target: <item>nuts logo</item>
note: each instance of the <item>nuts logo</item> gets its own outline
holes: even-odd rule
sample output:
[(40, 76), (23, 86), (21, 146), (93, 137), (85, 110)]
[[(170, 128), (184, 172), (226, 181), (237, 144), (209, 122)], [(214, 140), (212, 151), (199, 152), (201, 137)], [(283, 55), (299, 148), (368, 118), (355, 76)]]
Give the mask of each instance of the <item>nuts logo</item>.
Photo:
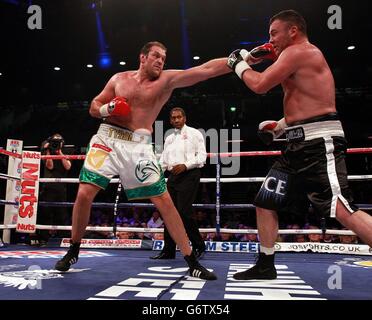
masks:
[(21, 182), (21, 192), (19, 212), (19, 216), (22, 218), (28, 217), (31, 218), (34, 213), (34, 205), (37, 201), (37, 196), (35, 190), (36, 186), (36, 182), (38, 179), (39, 164), (34, 164), (27, 163), (23, 165), (25, 171), (23, 175), (23, 179), (28, 179)]
[(40, 152), (22, 152), (21, 175), (20, 187), (19, 208), (17, 218), (17, 223), (16, 232), (34, 233), (35, 231), (39, 189), (40, 157)]

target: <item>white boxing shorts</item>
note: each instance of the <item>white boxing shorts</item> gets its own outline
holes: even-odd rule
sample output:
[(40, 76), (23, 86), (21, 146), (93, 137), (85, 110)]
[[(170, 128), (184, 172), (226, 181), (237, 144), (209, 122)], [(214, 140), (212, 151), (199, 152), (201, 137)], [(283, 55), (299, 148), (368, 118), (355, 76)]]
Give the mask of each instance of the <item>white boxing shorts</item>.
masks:
[(128, 200), (149, 198), (163, 194), (166, 190), (166, 184), (162, 170), (155, 156), (151, 142), (151, 135), (147, 134), (141, 134), (109, 124), (101, 124), (97, 133), (92, 138), (89, 144), (85, 161), (80, 173), (79, 182), (93, 184), (105, 190), (111, 179), (115, 176), (119, 175)]

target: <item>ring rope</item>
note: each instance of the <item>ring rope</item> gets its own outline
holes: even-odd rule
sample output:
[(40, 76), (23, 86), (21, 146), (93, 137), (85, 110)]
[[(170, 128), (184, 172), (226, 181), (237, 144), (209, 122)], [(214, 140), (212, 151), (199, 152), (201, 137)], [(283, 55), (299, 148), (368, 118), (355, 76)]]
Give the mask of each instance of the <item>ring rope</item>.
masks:
[(22, 158), (21, 154), (16, 153), (14, 152), (8, 151), (4, 149), (0, 149), (0, 154), (3, 154), (11, 157), (18, 158)]
[[(117, 206), (119, 208), (129, 208), (133, 207), (146, 208), (155, 208), (154, 204), (150, 203), (118, 203)], [(74, 202), (53, 202), (40, 201), (38, 204), (45, 207), (72, 207), (74, 204)], [(220, 209), (255, 209), (255, 206), (252, 204), (220, 204)], [(115, 203), (93, 202), (91, 207), (98, 208), (115, 208)], [(217, 204), (193, 204), (192, 206), (196, 208), (215, 209)], [(372, 204), (356, 204), (360, 210), (372, 210)], [(18, 205), (18, 202), (13, 201), (1, 200), (0, 198), (0, 205)]]
[[(231, 157), (242, 157), (265, 156), (276, 156), (281, 155), (282, 151), (247, 151), (245, 152), (238, 152), (216, 153), (208, 153), (207, 156), (212, 158), (213, 157), (218, 157), (222, 158)], [(84, 160), (86, 155), (41, 155), (41, 159), (47, 160), (45, 159), (58, 160), (65, 159), (72, 160)], [(346, 150), (348, 154), (361, 154), (372, 153), (372, 148), (350, 148)], [(0, 154), (2, 154), (18, 158), (21, 158), (21, 154), (14, 153), (0, 148)]]
[[(220, 178), (220, 182), (227, 183), (232, 183), (243, 182), (247, 183), (262, 182), (265, 180), (265, 177), (243, 177), (239, 178)], [(40, 178), (39, 181), (41, 183), (73, 183), (75, 184), (80, 182), (78, 178)], [(372, 175), (352, 175), (348, 176), (348, 180), (353, 181), (357, 181), (372, 180)], [(0, 179), (9, 180), (14, 180), (19, 181), (22, 179), (17, 177), (5, 174), (0, 173)], [(216, 178), (201, 178), (200, 181), (202, 183), (216, 183)], [(120, 178), (114, 178), (110, 180), (110, 183), (115, 184), (120, 182)]]
[[(257, 182), (263, 182), (265, 179), (265, 177), (243, 177), (239, 178), (220, 178), (220, 181), (225, 183), (248, 182), (246, 183)], [(80, 183), (79, 178), (40, 178), (38, 182), (45, 183)], [(372, 180), (372, 175), (352, 175), (348, 176), (348, 180), (359, 181), (368, 180)], [(201, 178), (200, 181), (202, 183), (216, 183), (217, 178)], [(117, 178), (110, 179), (110, 183), (119, 183), (121, 179)]]
[[(164, 228), (149, 228), (127, 227), (116, 227), (117, 232), (126, 232), (155, 233), (159, 233), (164, 232)], [(277, 234), (296, 234), (294, 235), (303, 234), (323, 234), (323, 231), (320, 229), (280, 229)], [(220, 231), (221, 233), (242, 234), (258, 234), (258, 229), (237, 229), (221, 228)], [(72, 230), (72, 226), (41, 225), (37, 224), (36, 228), (40, 230)], [(353, 231), (347, 230), (341, 230), (327, 229), (325, 234), (334, 235), (356, 235)], [(97, 231), (114, 232), (114, 227), (92, 226), (87, 226), (86, 229), (88, 231)], [(214, 228), (199, 228), (200, 233), (216, 233), (218, 229)], [(15, 229), (17, 224), (7, 224), (5, 225), (0, 225), (0, 229)]]
[(0, 173), (0, 179), (9, 180), (13, 180), (20, 181), (21, 179), (21, 178), (5, 174)]

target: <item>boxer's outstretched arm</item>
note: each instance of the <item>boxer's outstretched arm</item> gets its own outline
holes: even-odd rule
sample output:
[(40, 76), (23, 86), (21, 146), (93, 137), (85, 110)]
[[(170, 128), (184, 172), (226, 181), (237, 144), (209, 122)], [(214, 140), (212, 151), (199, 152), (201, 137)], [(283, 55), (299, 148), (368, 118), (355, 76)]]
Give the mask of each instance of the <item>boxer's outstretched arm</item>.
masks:
[(102, 118), (102, 116), (100, 112), (100, 107), (105, 104), (112, 100), (115, 96), (115, 83), (116, 75), (114, 75), (108, 82), (100, 94), (94, 98), (91, 104), (89, 112), (92, 117), (101, 118)]
[(211, 60), (199, 66), (184, 70), (168, 70), (164, 71), (169, 80), (168, 79), (168, 84), (171, 89), (186, 87), (190, 86), (213, 77), (215, 77), (229, 73), (231, 69), (227, 67), (227, 58), (220, 58)]
[(304, 60), (302, 52), (296, 48), (290, 47), (284, 50), (276, 62), (266, 69), (264, 72), (260, 73), (250, 69), (245, 70), (242, 76), (242, 79), (247, 86), (253, 91), (258, 94), (263, 94), (283, 82), (288, 78), (297, 70), (299, 66)]

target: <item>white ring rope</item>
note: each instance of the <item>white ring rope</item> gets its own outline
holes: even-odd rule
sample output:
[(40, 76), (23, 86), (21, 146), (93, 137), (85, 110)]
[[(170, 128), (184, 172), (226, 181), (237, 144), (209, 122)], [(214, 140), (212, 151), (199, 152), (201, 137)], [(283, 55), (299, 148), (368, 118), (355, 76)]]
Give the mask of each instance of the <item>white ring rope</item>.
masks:
[[(263, 182), (265, 179), (265, 177), (244, 177), (240, 178), (221, 178), (220, 181), (226, 183), (245, 182), (249, 183), (250, 182)], [(39, 182), (44, 183), (79, 183), (79, 178), (41, 178), (40, 177)], [(348, 176), (348, 180), (359, 181), (368, 180), (372, 180), (372, 175), (351, 175), (353, 176)], [(201, 177), (200, 182), (205, 183), (214, 183), (216, 182), (216, 178), (202, 178)], [(116, 178), (110, 179), (110, 183), (119, 183), (120, 179)]]
[[(265, 181), (265, 177), (249, 177), (245, 178), (244, 177), (240, 178), (221, 178), (220, 181), (226, 183), (231, 183), (242, 182), (246, 183), (261, 182)], [(40, 178), (39, 181), (41, 183), (73, 183), (75, 184), (80, 182), (78, 178)], [(348, 176), (348, 180), (353, 181), (372, 180), (372, 175), (355, 175), (351, 176)], [(13, 180), (20, 181), (21, 179), (17, 177), (12, 176), (0, 173), (0, 179), (9, 180)], [(216, 178), (201, 178), (200, 181), (202, 183), (216, 183)], [(114, 178), (110, 180), (110, 183), (115, 184), (119, 183), (120, 179), (118, 178)]]
[(5, 174), (0, 173), (0, 179), (9, 180), (15, 180), (19, 181), (22, 180), (18, 177), (13, 176)]
[[(126, 227), (116, 227), (117, 232), (125, 232), (156, 233), (160, 233), (164, 232), (164, 228), (148, 228)], [(278, 231), (278, 234), (323, 234), (323, 231), (319, 229), (282, 229)], [(258, 229), (237, 229), (221, 228), (220, 231), (221, 233), (242, 234), (258, 234)], [(69, 226), (39, 225), (37, 223), (36, 228), (40, 230), (71, 230), (73, 227)], [(355, 233), (349, 230), (342, 230), (326, 229), (324, 234), (335, 235), (356, 235)], [(87, 226), (86, 231), (105, 231), (112, 232), (114, 227), (91, 226)], [(198, 230), (202, 233), (215, 233), (217, 232), (216, 228), (201, 228)], [(15, 229), (17, 225), (13, 224), (9, 224), (5, 225), (0, 225), (0, 229)]]

